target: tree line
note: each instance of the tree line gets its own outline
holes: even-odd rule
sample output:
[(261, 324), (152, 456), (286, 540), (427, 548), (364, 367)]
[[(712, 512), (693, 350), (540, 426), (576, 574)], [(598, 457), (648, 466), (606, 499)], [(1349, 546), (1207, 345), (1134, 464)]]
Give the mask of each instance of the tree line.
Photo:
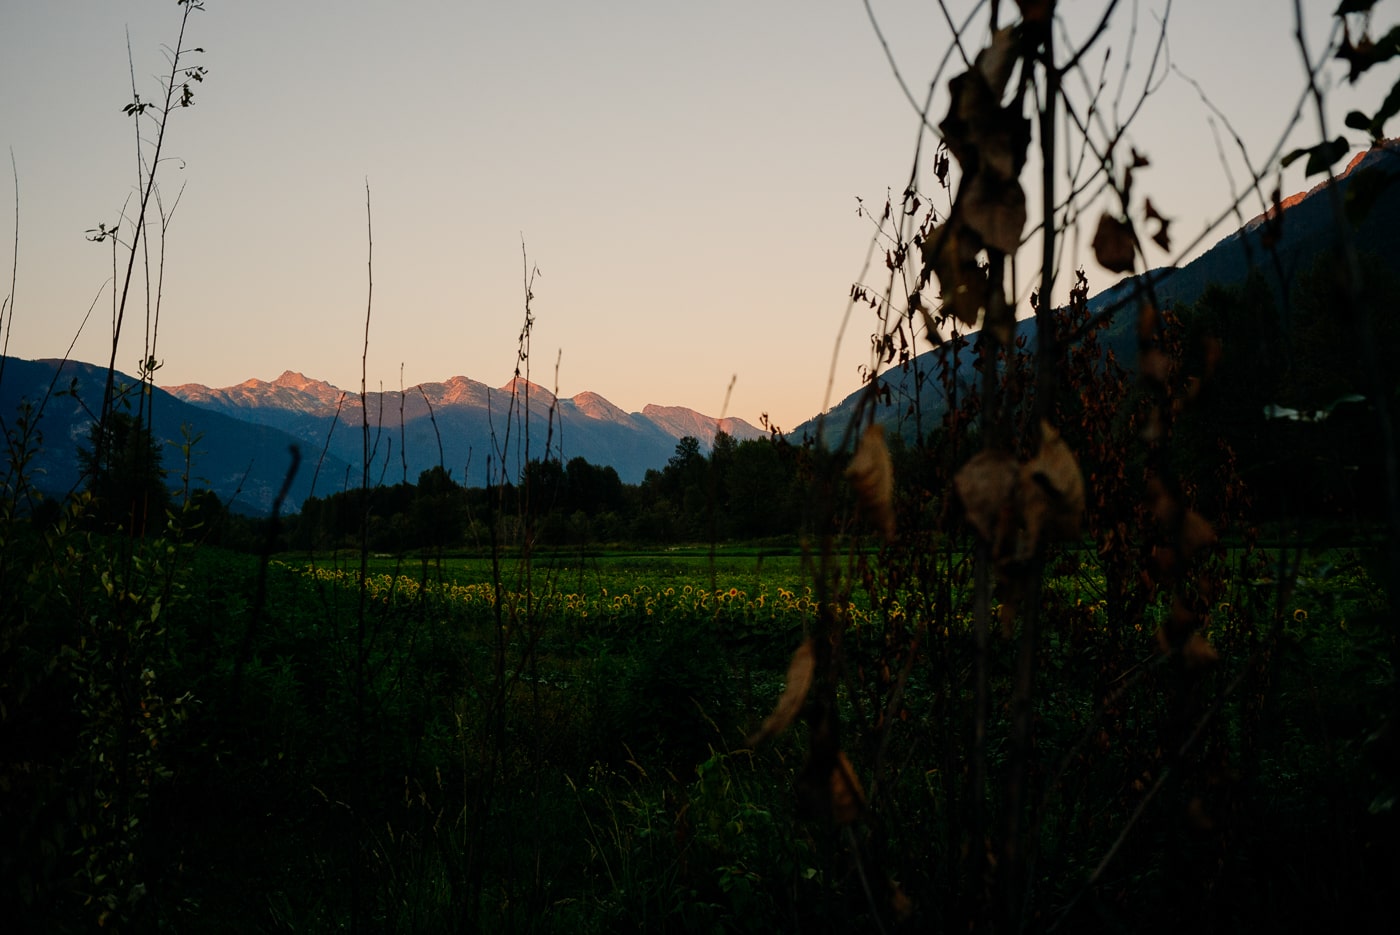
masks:
[[(639, 484), (624, 484), (613, 467), (593, 464), (581, 457), (529, 461), (514, 482), (491, 488), (462, 486), (443, 465), (422, 472), (416, 482), (349, 489), (305, 500), (299, 511), (279, 519), (275, 547), (300, 550), (358, 547), (363, 535), (373, 550), (488, 547), (492, 526), (513, 545), (571, 546), (594, 544), (652, 545), (790, 538), (800, 530), (818, 451), (779, 436), (740, 441), (721, 431), (707, 453), (697, 437), (682, 437), (664, 468), (648, 470)], [(1226, 495), (1214, 466), (1222, 439), (1228, 439), (1257, 522), (1304, 516), (1365, 528), (1380, 494), (1385, 465), (1369, 429), (1373, 401), (1352, 367), (1345, 323), (1328, 314), (1334, 286), (1321, 262), (1304, 269), (1290, 302), (1284, 304), (1259, 274), (1233, 287), (1212, 286), (1177, 318), (1174, 330), (1189, 371), (1212, 374), (1200, 403), (1181, 417), (1175, 449), (1182, 471), (1198, 478), (1195, 494), (1208, 506), (1219, 506)], [(267, 520), (250, 518), (182, 475), (178, 491), (150, 429), (130, 413), (117, 409), (78, 452), (91, 496), (86, 522), (105, 531), (156, 532), (173, 516), (183, 536), (244, 551), (261, 551), (268, 543)], [(943, 419), (921, 440), (894, 424), (889, 439), (902, 495), (941, 499), (923, 477), (928, 468), (912, 451), (951, 427)], [(1400, 298), (1400, 285), (1384, 261), (1365, 256), (1368, 290), (1379, 307), (1393, 307)], [(1385, 355), (1400, 353), (1400, 320), (1388, 315), (1378, 321), (1376, 342)], [(35, 511), (36, 520), (56, 520), (61, 503), (47, 499)], [(1125, 382), (1121, 407), (1133, 392)]]
[(624, 543), (654, 545), (717, 540), (753, 540), (789, 534), (799, 526), (804, 487), (801, 481), (805, 456), (801, 448), (780, 439), (739, 440), (720, 432), (708, 454), (695, 436), (682, 437), (664, 468), (648, 470), (640, 484), (624, 484), (612, 466), (593, 464), (581, 457), (529, 461), (516, 481), (496, 488), (462, 486), (442, 465), (423, 471), (415, 483), (347, 490), (305, 500), (299, 513), (282, 520), (281, 543), (292, 550), (355, 547), (366, 530), (371, 550), (380, 550), (488, 547), (491, 526), (501, 520), (508, 540), (548, 546)]

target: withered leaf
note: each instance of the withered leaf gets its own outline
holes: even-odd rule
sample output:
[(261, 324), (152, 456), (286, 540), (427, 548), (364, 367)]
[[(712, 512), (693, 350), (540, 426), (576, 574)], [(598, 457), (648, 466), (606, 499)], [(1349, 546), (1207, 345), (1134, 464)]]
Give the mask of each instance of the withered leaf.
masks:
[(1164, 251), (1170, 251), (1169, 225), (1171, 221), (1157, 211), (1150, 198), (1145, 200), (1144, 213), (1147, 220), (1157, 222), (1157, 230), (1150, 236), (1154, 243)]
[(1004, 177), (984, 170), (972, 178), (962, 193), (961, 205), (966, 226), (977, 233), (987, 246), (1011, 255), (1018, 249), (1027, 218), (1024, 191), (1015, 177)]
[(987, 301), (989, 286), (986, 271), (977, 264), (977, 255), (982, 246), (979, 236), (955, 221), (941, 226), (930, 232), (921, 247), (926, 270), (931, 269), (938, 279), (941, 299), (945, 307), (964, 324), (975, 325)]
[(968, 460), (954, 477), (954, 488), (964, 507), (968, 520), (985, 541), (994, 543), (1004, 534), (1006, 519), (1012, 504), (1018, 476), (1018, 467), (1014, 459), (1004, 451), (985, 449)]
[(1171, 528), (1176, 521), (1179, 515), (1180, 506), (1176, 498), (1159, 477), (1153, 476), (1148, 480), (1146, 501), (1155, 519), (1164, 527)]
[(1347, 62), (1349, 67), (1348, 82), (1354, 84), (1361, 75), (1375, 65), (1390, 60), (1400, 53), (1400, 27), (1394, 27), (1378, 40), (1372, 40), (1368, 32), (1364, 31), (1360, 39), (1353, 43), (1345, 20), (1343, 20), (1343, 39), (1336, 54), (1337, 58)]
[(1207, 832), (1213, 830), (1214, 824), (1200, 796), (1194, 796), (1188, 804), (1186, 814), (1192, 826), (1198, 830)]
[(966, 172), (974, 175), (986, 168), (1005, 181), (1018, 177), (1030, 139), (1030, 122), (1014, 109), (1001, 107), (1001, 98), (1017, 58), (1014, 27), (1007, 27), (994, 34), (990, 45), (979, 53), (972, 69), (956, 76), (948, 82), (951, 99), (949, 113), (939, 127), (945, 144)]
[(1083, 478), (1076, 457), (1056, 429), (1043, 419), (1041, 425), (1041, 446), (1036, 455), (1021, 468), (1017, 497), (1022, 523), (1023, 537), (1018, 545), (1018, 558), (1028, 558), (1039, 546), (1045, 537), (1066, 538), (1078, 534), (1085, 506)]
[(1219, 656), (1217, 651), (1205, 636), (1198, 632), (1192, 632), (1180, 651), (1188, 669), (1195, 669), (1207, 667), (1218, 661)]
[(1145, 344), (1155, 336), (1161, 317), (1156, 308), (1150, 304), (1144, 303), (1140, 308), (1138, 318), (1138, 334), (1139, 342)]
[(979, 52), (974, 62), (974, 66), (995, 96), (1000, 97), (1005, 88), (1015, 62), (1016, 53), (1015, 30), (1011, 25), (997, 30), (992, 36), (990, 44)]
[(838, 751), (836, 762), (830, 778), (830, 800), (832, 821), (838, 825), (847, 825), (859, 818), (866, 801), (861, 783), (844, 751)]
[(1150, 348), (1139, 357), (1139, 370), (1144, 378), (1158, 384), (1165, 385), (1171, 377), (1172, 362), (1168, 355), (1156, 348)]
[(912, 901), (897, 882), (891, 881), (890, 907), (897, 922), (904, 922), (912, 915), (914, 906)]
[(1189, 559), (1199, 550), (1213, 544), (1216, 540), (1216, 534), (1211, 524), (1200, 514), (1194, 510), (1188, 510), (1182, 520), (1180, 536), (1180, 547), (1183, 557)]
[(785, 731), (800, 712), (810, 689), (814, 674), (815, 658), (811, 638), (802, 643), (794, 653), (787, 673), (785, 688), (774, 709), (764, 721), (759, 730), (749, 737), (746, 742), (751, 747), (776, 737)]
[(1092, 242), (1092, 248), (1099, 263), (1111, 272), (1122, 273), (1131, 272), (1134, 267), (1134, 242), (1131, 231), (1127, 224), (1106, 212), (1101, 218)]
[(893, 501), (893, 468), (881, 424), (871, 424), (865, 431), (846, 470), (847, 477), (851, 480), (862, 508), (887, 541), (892, 540), (895, 534), (895, 515)]
[(1053, 0), (1017, 0), (1017, 4), (1020, 10), (1023, 20), (1029, 23), (1038, 22), (1048, 22), (1052, 16), (1055, 4)]

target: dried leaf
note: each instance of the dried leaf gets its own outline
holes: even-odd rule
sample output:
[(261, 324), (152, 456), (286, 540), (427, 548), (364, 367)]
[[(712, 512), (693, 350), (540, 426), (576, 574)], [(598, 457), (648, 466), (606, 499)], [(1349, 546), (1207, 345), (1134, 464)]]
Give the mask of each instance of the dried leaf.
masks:
[(1198, 551), (1211, 545), (1216, 541), (1216, 534), (1211, 524), (1200, 514), (1193, 510), (1188, 510), (1182, 521), (1180, 539), (1180, 547), (1183, 557), (1189, 559)]
[(1161, 526), (1169, 529), (1173, 527), (1179, 514), (1180, 507), (1175, 497), (1159, 477), (1153, 476), (1148, 483), (1146, 500), (1154, 517)]
[(830, 800), (832, 821), (838, 825), (846, 825), (855, 821), (860, 815), (866, 803), (865, 795), (861, 784), (851, 764), (844, 751), (838, 751), (836, 763), (830, 777)]
[(965, 225), (978, 234), (987, 246), (1011, 255), (1019, 248), (1022, 234), (1027, 220), (1024, 190), (1015, 178), (1006, 179), (985, 171), (973, 177), (964, 188), (961, 203)]
[(911, 899), (907, 896), (898, 882), (891, 881), (891, 887), (890, 904), (893, 915), (897, 922), (904, 922), (912, 915), (914, 906)]
[(1010, 639), (1014, 634), (1014, 626), (1018, 605), (1015, 595), (1008, 595), (997, 607), (997, 617), (1001, 627), (1001, 634), (1004, 639)]
[(1034, 22), (1048, 22), (1052, 17), (1054, 9), (1054, 0), (1017, 0), (1017, 4), (1020, 10), (1023, 20), (1029, 23)]
[(1106, 212), (1101, 218), (1092, 242), (1092, 248), (1099, 263), (1111, 272), (1122, 273), (1131, 272), (1134, 268), (1134, 243), (1130, 228), (1126, 224)]
[(872, 424), (866, 430), (845, 472), (856, 492), (862, 509), (888, 542), (895, 536), (895, 517), (893, 501), (893, 468), (881, 424)]
[(1154, 305), (1148, 304), (1143, 304), (1140, 309), (1138, 319), (1138, 337), (1140, 343), (1146, 343), (1154, 337), (1161, 317)]
[(1335, 57), (1349, 64), (1348, 82), (1354, 84), (1361, 75), (1372, 67), (1400, 55), (1400, 27), (1392, 27), (1390, 31), (1378, 40), (1372, 40), (1366, 30), (1353, 45), (1348, 24), (1343, 19), (1343, 38)]
[(1074, 454), (1054, 427), (1041, 420), (1041, 446), (1035, 457), (1022, 466), (1017, 491), (1023, 534), (1017, 549), (1017, 558), (1029, 558), (1040, 545), (1044, 537), (1067, 538), (1078, 534), (1085, 506), (1083, 477)]
[(1139, 362), (1139, 370), (1143, 377), (1158, 384), (1165, 385), (1171, 377), (1171, 359), (1159, 349), (1151, 348), (1141, 355)]
[(1205, 636), (1198, 632), (1193, 632), (1186, 641), (1181, 650), (1183, 659), (1188, 669), (1197, 669), (1207, 667), (1217, 662), (1220, 655)]
[(1208, 832), (1214, 829), (1214, 823), (1206, 809), (1200, 796), (1194, 796), (1188, 804), (1186, 815), (1192, 826), (1199, 831)]
[(954, 477), (954, 488), (964, 507), (968, 520), (984, 540), (994, 544), (1004, 535), (1018, 477), (1018, 467), (1014, 459), (1004, 451), (983, 450), (967, 461)]
[(1007, 27), (994, 34), (990, 45), (979, 53), (972, 69), (956, 76), (949, 81), (950, 105), (948, 114), (939, 127), (944, 142), (969, 177), (987, 170), (1002, 180), (1010, 181), (1019, 176), (1030, 140), (1030, 122), (1017, 111), (1001, 107), (1001, 98), (1017, 58), (1014, 27)]
[(937, 276), (940, 289), (940, 298), (946, 308), (964, 324), (976, 325), (989, 296), (989, 284), (986, 271), (979, 266), (976, 258), (983, 245), (978, 235), (956, 222), (950, 222), (930, 232), (922, 245), (925, 267)]
[(747, 739), (747, 744), (752, 747), (776, 737), (785, 731), (800, 712), (810, 689), (814, 674), (815, 660), (811, 638), (802, 643), (794, 653), (787, 673), (785, 689), (772, 712), (764, 721), (759, 730)]
[(1016, 56), (1015, 27), (1009, 25), (994, 32), (988, 46), (979, 52), (974, 62), (974, 66), (994, 95), (999, 98), (1005, 88), (1015, 62)]
[(1155, 231), (1151, 236), (1152, 241), (1165, 252), (1170, 250), (1169, 226), (1171, 221), (1157, 211), (1150, 198), (1145, 201), (1144, 210), (1145, 218), (1150, 222), (1155, 221), (1158, 225)]

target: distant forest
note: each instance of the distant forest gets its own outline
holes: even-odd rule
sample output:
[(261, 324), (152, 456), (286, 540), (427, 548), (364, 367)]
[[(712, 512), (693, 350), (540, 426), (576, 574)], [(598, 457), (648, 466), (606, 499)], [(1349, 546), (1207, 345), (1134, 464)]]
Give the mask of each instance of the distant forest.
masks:
[[(505, 545), (520, 545), (567, 546), (607, 543), (666, 544), (718, 540), (760, 540), (791, 535), (798, 526), (805, 502), (808, 450), (779, 438), (739, 441), (721, 432), (707, 455), (696, 437), (682, 437), (664, 469), (648, 471), (641, 484), (625, 485), (614, 468), (592, 464), (583, 458), (529, 461), (516, 482), (499, 488), (463, 487), (448, 468), (435, 467), (421, 473), (416, 482), (352, 489), (306, 499), (299, 513), (280, 518), (275, 541), (281, 549), (318, 550), (357, 547), (366, 526), (370, 549), (383, 552), (429, 548), (490, 548), (492, 528), (504, 523)], [(204, 519), (210, 543), (252, 550), (265, 541), (266, 522), (224, 512)]]

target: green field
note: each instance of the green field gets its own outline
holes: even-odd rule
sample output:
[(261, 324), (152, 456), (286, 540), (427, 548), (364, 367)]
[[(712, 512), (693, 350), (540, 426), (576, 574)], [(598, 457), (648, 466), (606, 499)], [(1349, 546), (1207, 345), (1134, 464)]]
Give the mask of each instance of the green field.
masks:
[[(972, 910), (958, 856), (975, 806), (966, 794), (975, 747), (967, 732), (979, 671), (969, 559), (949, 551), (947, 602), (914, 580), (899, 587), (898, 556), (859, 552), (840, 562), (824, 612), (803, 557), (736, 550), (564, 553), (390, 557), (352, 554), (282, 554), (267, 562), (224, 550), (70, 534), (70, 558), (27, 586), (28, 607), (56, 606), (77, 596), (88, 623), (75, 635), (65, 616), (34, 617), (26, 651), (55, 661), (21, 696), (10, 690), (12, 735), (28, 757), (5, 766), (8, 800), (33, 802), (31, 823), (6, 854), (37, 895), (17, 917), (66, 931), (125, 914), (132, 891), (159, 894), (129, 918), (204, 931), (325, 930), (357, 923), (381, 931), (620, 931), (865, 927), (874, 910), (850, 854), (876, 862), (918, 919), (950, 922)], [(1371, 740), (1390, 685), (1386, 627), (1365, 551), (1314, 555), (1294, 575), (1279, 614), (1271, 553), (1218, 555), (1227, 581), (1201, 628), (1216, 660), (1193, 674), (1160, 648), (1156, 631), (1171, 612), (1164, 594), (1129, 621), (1116, 620), (1093, 551), (1065, 552), (1047, 569), (1034, 751), (1029, 760), (1043, 905), (1082, 914), (1110, 912), (1109, 896), (1161, 908), (1205, 866), (1236, 923), (1266, 917), (1300, 867), (1321, 884), (1308, 899), (1326, 906), (1354, 892), (1386, 867), (1356, 847), (1386, 833), (1393, 794)], [(841, 678), (830, 686), (841, 718), (858, 833), (832, 826), (808, 765), (820, 727), (811, 708), (771, 743), (746, 745), (782, 694), (790, 659), (823, 617), (837, 629)], [(987, 653), (989, 786), (1008, 781), (1017, 643), (993, 632)], [(1107, 853), (1114, 872), (1092, 891), (1083, 884)], [(51, 711), (80, 714), (67, 728)], [(1184, 862), (1163, 878), (1162, 859)]]

